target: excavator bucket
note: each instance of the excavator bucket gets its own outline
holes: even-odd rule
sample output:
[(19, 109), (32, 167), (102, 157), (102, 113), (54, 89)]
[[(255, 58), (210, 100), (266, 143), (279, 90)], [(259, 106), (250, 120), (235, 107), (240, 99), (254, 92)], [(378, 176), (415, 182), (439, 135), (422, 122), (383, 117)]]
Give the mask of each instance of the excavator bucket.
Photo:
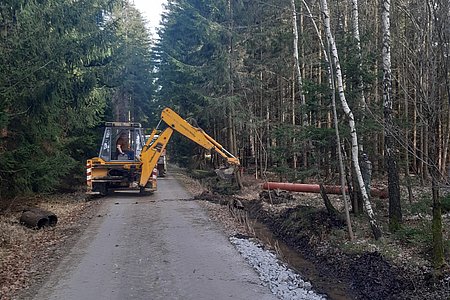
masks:
[(231, 167), (224, 167), (217, 169), (215, 169), (215, 172), (219, 178), (225, 180), (229, 180), (233, 178), (234, 174), (237, 170), (237, 167), (233, 166), (229, 166)]

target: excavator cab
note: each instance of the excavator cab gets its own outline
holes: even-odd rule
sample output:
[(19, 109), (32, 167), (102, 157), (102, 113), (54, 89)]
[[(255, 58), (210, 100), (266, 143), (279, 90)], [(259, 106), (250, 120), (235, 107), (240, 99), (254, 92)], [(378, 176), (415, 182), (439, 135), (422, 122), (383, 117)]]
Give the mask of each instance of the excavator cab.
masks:
[(141, 158), (146, 141), (143, 128), (140, 123), (128, 122), (106, 122), (102, 142), (98, 156), (88, 160), (86, 165), (87, 171), (87, 194), (107, 195), (109, 190), (130, 189), (138, 189), (141, 191), (151, 191), (156, 189), (156, 180), (151, 176), (157, 172), (150, 169), (150, 177), (142, 186), (138, 186), (141, 175)]
[(142, 149), (145, 144), (145, 139), (142, 128), (140, 123), (126, 122), (106, 122), (103, 138), (99, 154), (99, 157), (106, 162), (123, 161), (139, 161), (139, 157), (141, 153)]

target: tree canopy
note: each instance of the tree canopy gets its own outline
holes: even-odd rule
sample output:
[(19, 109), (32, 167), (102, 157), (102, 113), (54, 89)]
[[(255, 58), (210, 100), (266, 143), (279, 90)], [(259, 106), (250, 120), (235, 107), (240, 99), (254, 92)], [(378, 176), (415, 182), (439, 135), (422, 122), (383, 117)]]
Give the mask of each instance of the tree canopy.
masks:
[(149, 113), (149, 104), (153, 91), (150, 59), (150, 37), (145, 29), (143, 19), (135, 8), (125, 1), (107, 1), (101, 0), (85, 1), (45, 0), (41, 1), (3, 1), (0, 5), (0, 33), (2, 37), (0, 44), (0, 126), (1, 130), (0, 153), (0, 196), (9, 196), (30, 192), (41, 192), (50, 191), (61, 185), (64, 181), (69, 182), (82, 178), (82, 162), (96, 151), (98, 139), (94, 129), (108, 117), (113, 117), (113, 100), (122, 101), (125, 97), (140, 109), (133, 110), (132, 118), (140, 118)]

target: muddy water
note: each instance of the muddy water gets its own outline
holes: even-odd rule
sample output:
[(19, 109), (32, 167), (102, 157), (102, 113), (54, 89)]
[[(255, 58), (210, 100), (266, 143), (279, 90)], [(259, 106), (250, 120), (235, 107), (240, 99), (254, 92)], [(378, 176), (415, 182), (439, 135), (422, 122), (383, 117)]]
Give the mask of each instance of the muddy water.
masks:
[(346, 285), (334, 278), (329, 278), (319, 272), (313, 263), (309, 261), (296, 251), (274, 236), (272, 232), (263, 224), (258, 222), (259, 221), (251, 220), (255, 232), (255, 236), (265, 244), (270, 246), (275, 249), (281, 260), (285, 262), (288, 266), (296, 271), (306, 280), (310, 281), (314, 289), (321, 293), (326, 294), (328, 299), (343, 300), (352, 299)]

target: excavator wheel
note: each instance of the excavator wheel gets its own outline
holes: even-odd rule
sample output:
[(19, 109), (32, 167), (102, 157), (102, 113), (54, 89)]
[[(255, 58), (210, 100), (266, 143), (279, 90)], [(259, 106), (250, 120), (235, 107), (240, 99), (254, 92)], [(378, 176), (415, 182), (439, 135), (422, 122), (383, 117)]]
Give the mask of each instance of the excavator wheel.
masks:
[(139, 189), (140, 187), (139, 191), (139, 195), (141, 196), (145, 196), (147, 193), (145, 189), (145, 187), (140, 186)]
[(107, 183), (94, 183), (93, 186), (93, 191), (95, 192), (99, 192), (101, 196), (107, 196), (108, 194), (108, 190)]

